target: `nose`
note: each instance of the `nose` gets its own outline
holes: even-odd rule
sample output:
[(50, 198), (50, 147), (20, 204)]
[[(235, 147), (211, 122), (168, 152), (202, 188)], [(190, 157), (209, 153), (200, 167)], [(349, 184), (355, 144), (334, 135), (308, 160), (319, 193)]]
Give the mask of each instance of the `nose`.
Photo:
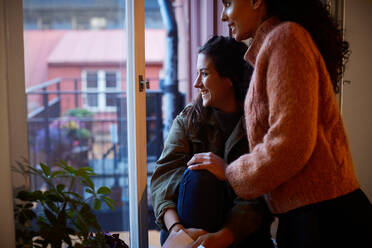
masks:
[(202, 85), (200, 81), (200, 76), (198, 75), (193, 84), (193, 87), (196, 88), (201, 88), (201, 84)]

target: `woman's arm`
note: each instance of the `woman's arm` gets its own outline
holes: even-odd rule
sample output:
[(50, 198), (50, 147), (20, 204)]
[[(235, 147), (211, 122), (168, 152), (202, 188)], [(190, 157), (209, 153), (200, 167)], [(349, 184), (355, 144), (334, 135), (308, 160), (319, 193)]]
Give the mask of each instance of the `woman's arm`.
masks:
[[(262, 224), (270, 224), (272, 220), (271, 214), (265, 202), (262, 198), (251, 200), (244, 200), (236, 198), (234, 202), (234, 205), (229, 212), (224, 227), (216, 233), (208, 233), (200, 237), (194, 244), (207, 244), (211, 245), (205, 247), (226, 247), (234, 242), (239, 242), (261, 228)], [(188, 168), (191, 170), (207, 170), (214, 175), (220, 180), (224, 180), (225, 161), (218, 156), (210, 152), (206, 153), (199, 153), (194, 155), (188, 163)], [(220, 246), (216, 246), (217, 243)]]
[(176, 209), (176, 205), (178, 193), (178, 187), (186, 168), (186, 164), (189, 158), (190, 149), (189, 146), (184, 125), (186, 119), (180, 115), (174, 120), (167, 139), (165, 142), (163, 151), (157, 163), (156, 169), (151, 179), (150, 187), (151, 193), (151, 197), (156, 218), (158, 223), (165, 229), (166, 228), (163, 217), (167, 209)]
[[(251, 105), (246, 107), (251, 109), (252, 115), (245, 118), (260, 118), (263, 109), (268, 109), (267, 119), (257, 121), (263, 125), (267, 122), (268, 128), (260, 143), (255, 144), (250, 153), (242, 156), (227, 167), (226, 172), (226, 177), (238, 195), (245, 199), (252, 199), (271, 191), (301, 171), (309, 160), (315, 147), (317, 135), (319, 85), (318, 64), (320, 63), (319, 56), (309, 34), (300, 26), (294, 23), (282, 25), (267, 36), (256, 62), (257, 80), (262, 81), (255, 85), (251, 85), (253, 91), (260, 87), (259, 91), (266, 90), (267, 100), (259, 103), (254, 97)], [(250, 131), (254, 133), (254, 125)], [(257, 130), (261, 130), (259, 126)]]

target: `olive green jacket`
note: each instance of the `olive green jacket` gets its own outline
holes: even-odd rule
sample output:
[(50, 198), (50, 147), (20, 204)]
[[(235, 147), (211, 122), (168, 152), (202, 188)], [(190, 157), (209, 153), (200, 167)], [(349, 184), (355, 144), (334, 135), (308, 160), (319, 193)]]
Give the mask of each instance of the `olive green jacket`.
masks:
[[(243, 154), (248, 153), (248, 142), (246, 136), (244, 116), (240, 119), (225, 143), (223, 137), (222, 132), (219, 126), (215, 110), (210, 109), (207, 114), (207, 122), (198, 135), (190, 135), (187, 129), (187, 123), (185, 110), (180, 113), (174, 120), (170, 131), (168, 137), (165, 142), (163, 151), (159, 159), (154, 173), (151, 179), (151, 197), (156, 219), (158, 223), (162, 228), (166, 229), (163, 222), (163, 216), (166, 209), (175, 208), (177, 202), (179, 185), (182, 178), (183, 174), (187, 167), (187, 163), (195, 153), (208, 152), (212, 152), (221, 157), (228, 163), (233, 161)], [(233, 233), (236, 240), (240, 240), (258, 229), (263, 221), (263, 216), (268, 215), (268, 209), (262, 199), (247, 201), (236, 199), (235, 204), (228, 215), (225, 226), (229, 228)]]

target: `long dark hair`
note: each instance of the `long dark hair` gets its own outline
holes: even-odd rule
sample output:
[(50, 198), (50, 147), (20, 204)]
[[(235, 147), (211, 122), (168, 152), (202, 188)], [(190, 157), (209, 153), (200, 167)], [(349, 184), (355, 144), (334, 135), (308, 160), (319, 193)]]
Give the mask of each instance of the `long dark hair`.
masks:
[[(211, 59), (217, 71), (220, 76), (229, 78), (232, 82), (236, 99), (242, 105), (244, 99), (248, 88), (251, 74), (253, 69), (243, 58), (246, 51), (247, 47), (244, 43), (236, 41), (233, 38), (221, 36), (212, 36), (203, 46), (199, 48), (198, 53), (205, 55)], [(200, 93), (196, 99), (189, 108), (186, 109), (187, 117), (187, 126), (190, 131), (197, 131), (203, 124), (210, 109), (209, 107), (203, 107)]]
[(331, 16), (329, 11), (329, 6), (324, 4), (319, 0), (265, 0), (267, 8), (268, 15), (277, 17), (283, 21), (293, 21), (303, 26), (311, 35), (319, 50), (323, 57), (331, 79), (335, 93), (339, 92), (340, 80), (350, 53), (348, 42), (343, 41), (342, 32), (335, 21)]

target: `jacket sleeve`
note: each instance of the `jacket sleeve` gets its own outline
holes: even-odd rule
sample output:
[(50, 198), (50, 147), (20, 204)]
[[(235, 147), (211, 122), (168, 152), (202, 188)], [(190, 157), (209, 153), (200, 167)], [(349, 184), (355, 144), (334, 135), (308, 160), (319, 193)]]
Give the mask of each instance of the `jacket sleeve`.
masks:
[(151, 193), (151, 198), (157, 223), (163, 228), (165, 228), (163, 220), (163, 216), (166, 209), (172, 208), (176, 208), (176, 204), (178, 196), (178, 188), (184, 172), (187, 167), (187, 163), (190, 158), (190, 147), (185, 130), (185, 119), (181, 114), (175, 118), (169, 133), (168, 137), (165, 142), (163, 151), (159, 159), (154, 173), (151, 179), (150, 187)]
[[(248, 112), (246, 118), (260, 118), (260, 108), (267, 108), (269, 112), (267, 121), (268, 129), (262, 140), (255, 144), (250, 153), (242, 156), (229, 165), (226, 170), (226, 176), (234, 189), (237, 195), (245, 199), (251, 199), (267, 193), (271, 191), (301, 171), (309, 160), (313, 152), (317, 139), (318, 103), (319, 75), (318, 70), (319, 56), (309, 34), (303, 28), (296, 24), (292, 24), (283, 28), (275, 30), (269, 33), (257, 57), (256, 66), (257, 74), (261, 79), (260, 86), (265, 85), (267, 96), (267, 102), (257, 102), (253, 99), (252, 105), (246, 107), (254, 110), (251, 117)], [(259, 120), (263, 123), (267, 120)]]

